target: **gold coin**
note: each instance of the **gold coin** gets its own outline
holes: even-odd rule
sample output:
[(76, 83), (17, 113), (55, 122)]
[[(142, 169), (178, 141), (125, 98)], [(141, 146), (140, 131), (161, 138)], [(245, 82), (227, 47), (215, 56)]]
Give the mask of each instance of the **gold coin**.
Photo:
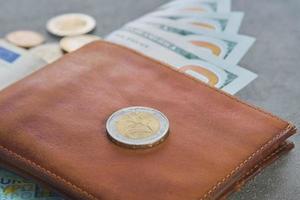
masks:
[(102, 39), (98, 36), (92, 35), (87, 34), (87, 35), (72, 36), (66, 37), (62, 39), (61, 38), (60, 44), (61, 48), (65, 51), (67, 52), (71, 52), (76, 50), (89, 43), (95, 41)]
[(95, 19), (90, 16), (85, 14), (75, 13), (68, 13), (70, 14), (65, 14), (57, 16), (49, 20), (47, 24), (47, 30), (51, 33), (58, 36), (71, 36), (85, 34), (91, 31), (95, 28), (96, 24), (96, 23)]
[(107, 132), (109, 137), (115, 143), (125, 147), (134, 148), (148, 148), (158, 144), (165, 140), (168, 135), (169, 126), (169, 122), (167, 118), (164, 114), (157, 110), (152, 108), (136, 106), (121, 109), (112, 114), (107, 121), (106, 126)]
[(6, 35), (6, 40), (15, 45), (20, 47), (29, 48), (36, 46), (44, 42), (44, 37), (40, 34), (36, 32), (27, 30), (20, 30), (18, 31), (12, 32)]

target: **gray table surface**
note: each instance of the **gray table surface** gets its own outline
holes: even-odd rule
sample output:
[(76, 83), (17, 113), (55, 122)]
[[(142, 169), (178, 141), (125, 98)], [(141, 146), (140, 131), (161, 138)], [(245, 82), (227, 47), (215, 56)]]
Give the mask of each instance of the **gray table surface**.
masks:
[[(300, 0), (233, 0), (233, 10), (245, 12), (245, 17), (241, 29), (241, 33), (250, 35), (257, 38), (256, 43), (239, 64), (255, 72), (260, 76), (255, 81), (237, 94), (240, 98), (274, 113), (294, 123), (300, 127), (300, 85), (298, 81), (300, 80), (300, 26), (299, 22), (300, 16)], [(89, 14), (95, 17), (97, 21), (97, 28), (94, 33), (103, 37), (123, 24), (153, 10), (159, 5), (168, 1), (164, 0), (45, 0), (0, 0), (0, 37), (11, 31), (18, 29), (31, 29), (36, 30), (44, 34), (48, 39), (48, 41), (57, 41), (57, 38), (47, 33), (45, 29), (45, 24), (48, 19), (58, 14), (69, 12), (81, 12)], [(247, 184), (240, 192), (232, 195), (231, 199), (237, 199), (282, 200), (300, 200), (300, 136), (295, 136), (291, 139), (296, 143), (296, 148), (290, 153), (265, 170), (258, 176)]]

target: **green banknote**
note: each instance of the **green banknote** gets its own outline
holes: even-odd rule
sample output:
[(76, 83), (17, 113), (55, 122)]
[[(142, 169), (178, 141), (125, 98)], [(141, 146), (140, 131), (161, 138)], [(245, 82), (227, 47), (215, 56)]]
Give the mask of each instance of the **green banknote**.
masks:
[(256, 75), (238, 66), (215, 65), (209, 60), (196, 53), (193, 47), (181, 44), (176, 41), (167, 39), (154, 32), (148, 31), (134, 27), (127, 26), (114, 32), (106, 37), (107, 40), (126, 46), (142, 53), (148, 56), (168, 64), (179, 71), (186, 73), (213, 86), (221, 89), (229, 93), (233, 94), (253, 80), (256, 76)]
[(4, 169), (0, 168), (0, 200), (64, 200), (55, 193), (49, 190), (39, 186), (39, 185), (30, 180), (25, 179), (11, 172)]
[[(225, 61), (226, 65), (236, 65), (242, 58), (253, 44), (255, 40), (254, 38), (247, 36), (232, 34), (220, 33), (208, 31), (204, 30), (200, 28), (195, 28), (185, 23), (175, 21), (166, 19), (162, 19), (150, 17), (146, 17), (128, 24), (126, 26), (134, 27), (149, 31), (154, 31), (155, 28), (160, 36), (164, 36), (166, 38), (172, 38), (173, 42), (176, 38), (177, 43), (182, 43), (189, 44), (195, 47), (194, 49), (203, 55), (208, 54), (213, 58), (219, 58)], [(221, 62), (216, 64), (222, 64)]]
[(172, 11), (158, 11), (150, 13), (138, 19), (139, 20), (149, 17), (154, 17), (162, 19), (168, 19), (181, 24), (183, 23), (192, 27), (209, 31), (220, 32), (224, 32), (234, 34), (238, 33), (244, 14), (241, 12), (219, 13), (197, 13), (186, 11), (176, 11), (170, 10)]
[(205, 12), (203, 13), (214, 12), (230, 12), (231, 8), (231, 0), (184, 0), (185, 1), (179, 0), (174, 0), (176, 1), (171, 1), (171, 2), (161, 6), (161, 7), (158, 8), (158, 10), (183, 10), (187, 9), (196, 12), (201, 12), (199, 13)]

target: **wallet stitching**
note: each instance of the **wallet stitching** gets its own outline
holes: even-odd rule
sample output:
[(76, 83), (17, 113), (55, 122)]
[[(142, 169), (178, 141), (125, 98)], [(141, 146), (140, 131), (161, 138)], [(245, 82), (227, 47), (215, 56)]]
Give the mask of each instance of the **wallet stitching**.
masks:
[(50, 176), (55, 177), (53, 178), (59, 181), (59, 182), (63, 182), (70, 186), (74, 189), (80, 193), (81, 193), (88, 196), (89, 197), (94, 200), (100, 200), (91, 194), (87, 192), (81, 188), (70, 182), (58, 175), (53, 172), (50, 171), (31, 160), (27, 159), (24, 157), (16, 153), (1, 145), (0, 144), (0, 148), (2, 148), (2, 149), (10, 154), (12, 154), (12, 156), (21, 161), (27, 162), (29, 165), (37, 168), (43, 172), (50, 175)]
[(285, 145), (281, 147), (274, 152), (270, 155), (264, 159), (259, 163), (257, 164), (252, 168), (242, 177), (240, 181), (238, 181), (238, 184), (241, 184), (244, 180), (245, 182), (246, 177), (254, 171), (257, 170), (255, 169), (263, 165), (264, 161), (265, 162), (278, 153), (283, 149), (286, 148), (286, 145)]
[[(286, 145), (285, 145), (281, 147), (267, 157), (257, 164), (252, 168), (249, 170), (247, 172), (244, 176), (241, 177), (241, 180), (240, 180), (235, 183), (234, 183), (233, 187), (239, 186), (243, 185), (246, 180), (247, 180), (247, 176), (253, 172), (253, 171), (257, 170), (259, 166), (263, 166), (264, 163), (276, 154), (286, 147)], [(238, 188), (234, 191), (236, 191), (240, 188)]]
[(257, 164), (252, 168), (243, 176), (242, 175), (241, 180), (236, 182), (234, 186), (235, 187), (242, 184), (243, 186), (245, 179), (246, 181), (247, 176), (253, 172), (259, 168), (257, 167), (263, 166), (264, 162), (265, 162), (275, 155), (287, 146), (285, 145), (284, 145), (278, 149), (274, 152), (265, 158), (260, 162)]
[(252, 109), (259, 111), (259, 112), (279, 121), (286, 123), (287, 122), (283, 120), (276, 116), (257, 107), (253, 105), (249, 105), (249, 104), (244, 102), (233, 96), (221, 90), (207, 84), (199, 80), (194, 77), (184, 73), (176, 69), (168, 64), (152, 58), (135, 50), (121, 45), (106, 41), (97, 41), (99, 42), (94, 42), (96, 43), (101, 42), (99, 43), (104, 43), (123, 48), (132, 52), (133, 53), (143, 57), (152, 61), (158, 64), (165, 66), (170, 70), (177, 72), (184, 75), (186, 77), (195, 81), (199, 83), (203, 86), (210, 89), (215, 91), (222, 95), (223, 95), (230, 98), (231, 99)]
[(246, 164), (254, 157), (259, 153), (262, 151), (279, 138), (283, 135), (289, 130), (293, 127), (290, 123), (285, 129), (284, 129), (277, 135), (271, 140), (265, 144), (259, 149), (255, 152), (249, 157), (241, 163), (233, 170), (226, 176), (216, 184), (207, 192), (199, 199), (202, 200), (203, 200), (207, 198), (222, 184), (227, 180), (236, 172), (242, 167)]

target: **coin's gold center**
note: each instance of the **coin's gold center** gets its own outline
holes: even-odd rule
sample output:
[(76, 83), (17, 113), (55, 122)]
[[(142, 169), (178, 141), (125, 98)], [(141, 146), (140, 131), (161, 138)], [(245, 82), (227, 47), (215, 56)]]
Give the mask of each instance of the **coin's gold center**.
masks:
[(71, 31), (75, 29), (79, 29), (85, 26), (86, 26), (86, 21), (78, 18), (73, 18), (66, 20), (58, 21), (56, 25), (57, 25), (58, 28), (64, 31)]
[(158, 119), (152, 114), (145, 112), (133, 112), (127, 114), (123, 116), (117, 121), (116, 122), (116, 126), (119, 133), (128, 138), (133, 139), (142, 139), (153, 135), (157, 133), (160, 128), (160, 123)]

